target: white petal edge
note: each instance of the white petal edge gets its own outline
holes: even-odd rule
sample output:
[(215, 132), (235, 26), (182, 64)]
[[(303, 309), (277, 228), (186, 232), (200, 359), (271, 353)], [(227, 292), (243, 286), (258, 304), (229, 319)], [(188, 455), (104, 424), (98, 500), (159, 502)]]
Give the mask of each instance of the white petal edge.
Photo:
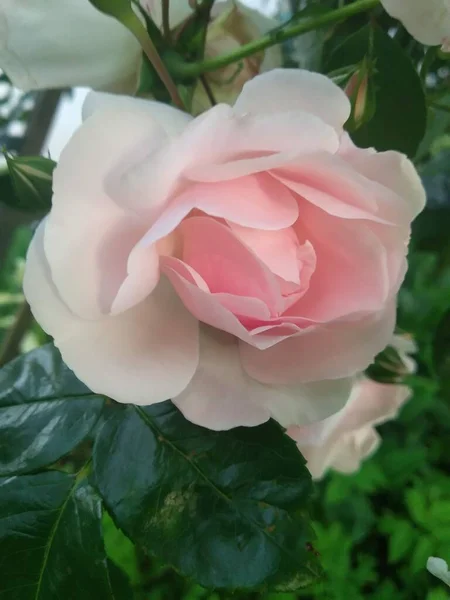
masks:
[(198, 364), (198, 322), (184, 308), (168, 281), (163, 277), (155, 290), (144, 302), (117, 316), (108, 316), (95, 321), (86, 321), (75, 316), (63, 303), (52, 281), (44, 252), (43, 239), (45, 223), (41, 223), (28, 250), (24, 281), (24, 291), (34, 316), (47, 333), (53, 336), (65, 362), (86, 385), (96, 393), (108, 396), (120, 402), (147, 405), (166, 400), (177, 395), (189, 384)]
[(350, 102), (344, 92), (326, 76), (301, 69), (275, 69), (255, 77), (245, 84), (242, 91), (235, 104), (235, 110), (239, 113), (271, 113), (276, 114), (281, 111), (302, 110), (317, 116), (323, 121), (340, 131), (350, 114)]

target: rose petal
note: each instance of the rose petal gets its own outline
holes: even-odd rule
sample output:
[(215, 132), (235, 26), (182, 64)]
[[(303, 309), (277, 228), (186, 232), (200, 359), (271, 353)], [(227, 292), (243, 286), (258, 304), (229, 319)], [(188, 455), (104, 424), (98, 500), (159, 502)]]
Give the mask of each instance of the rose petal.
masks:
[(353, 383), (353, 377), (321, 381), (290, 386), (281, 385), (272, 389), (277, 389), (278, 393), (271, 396), (269, 402), (265, 401), (265, 405), (270, 411), (272, 417), (285, 427), (292, 425), (305, 425), (320, 421), (341, 410), (349, 398)]
[(409, 33), (422, 44), (431, 46), (444, 44), (450, 33), (450, 5), (444, 0), (427, 0), (427, 3), (422, 0), (382, 0), (382, 4), (386, 11), (394, 18), (399, 19)]
[(230, 223), (231, 230), (253, 251), (255, 255), (269, 267), (272, 272), (285, 280), (299, 284), (300, 282), (300, 270), (301, 266), (299, 262), (300, 244), (293, 228), (285, 228), (274, 231), (263, 231)]
[(250, 376), (264, 383), (275, 384), (316, 381), (348, 377), (365, 370), (379, 352), (385, 348), (391, 338), (395, 326), (396, 308), (393, 301), (387, 308), (373, 315), (349, 322), (339, 321), (322, 326), (311, 327), (302, 331), (299, 335), (286, 339), (261, 352), (248, 344), (241, 343), (240, 348), (243, 367)]
[(183, 249), (182, 260), (193, 268), (206, 282), (212, 293), (226, 293), (234, 295), (260, 299), (275, 313), (281, 302), (280, 288), (274, 275), (258, 258), (254, 253), (243, 244), (230, 228), (212, 219), (205, 217), (193, 217), (184, 221), (181, 227), (183, 238)]
[(96, 318), (100, 315), (108, 313), (119, 289), (127, 275), (128, 257), (132, 249), (145, 233), (146, 228), (141, 219), (117, 206), (105, 191), (104, 184), (108, 175), (126, 155), (142, 151), (146, 145), (159, 145), (165, 138), (164, 132), (151, 116), (152, 112), (138, 104), (134, 110), (119, 108), (98, 111), (89, 118), (75, 134), (62, 153), (53, 178), (53, 206), (46, 225), (45, 238), (46, 254), (49, 258), (52, 277), (64, 302), (77, 314), (86, 318)]
[(33, 238), (28, 254), (24, 282), (24, 291), (35, 317), (48, 333), (53, 336), (64, 360), (80, 379), (96, 393), (109, 396), (120, 402), (147, 405), (165, 400), (180, 393), (189, 383), (198, 365), (198, 322), (187, 312), (167, 281), (163, 279), (150, 297), (132, 309), (113, 317), (104, 317), (95, 321), (86, 321), (75, 316), (64, 304), (53, 285), (44, 253), (43, 242), (44, 225), (41, 225)]
[[(205, 150), (185, 170), (185, 176), (195, 181), (221, 181), (271, 169), (299, 160), (306, 154), (320, 152), (335, 153), (339, 147), (339, 138), (332, 128), (312, 114), (297, 110), (296, 111), (273, 114), (249, 114), (239, 118), (230, 115), (228, 121), (222, 121), (223, 132), (213, 126), (209, 127), (205, 133), (203, 145)], [(228, 127), (225, 131), (225, 123)]]
[(203, 328), (200, 338), (200, 359), (198, 368), (191, 382), (183, 392), (173, 399), (174, 403), (189, 421), (214, 430), (226, 430), (240, 426), (256, 426), (270, 419), (270, 413), (261, 402), (261, 397), (268, 394), (267, 389), (249, 378), (243, 371), (239, 361), (239, 353), (237, 343), (232, 336), (207, 328)]
[(258, 174), (216, 184), (204, 183), (191, 184), (172, 200), (142, 239), (141, 244), (145, 245), (154, 243), (174, 230), (184, 218), (195, 208), (199, 209), (209, 215), (229, 220), (245, 226), (250, 226), (259, 229), (277, 229), (284, 228), (295, 222), (298, 217), (298, 204), (292, 194), (267, 174)]
[(205, 326), (202, 330), (200, 341), (201, 350), (199, 367), (188, 387), (173, 401), (189, 420), (202, 426), (217, 430), (223, 430), (239, 426), (254, 426), (266, 421), (270, 416), (285, 426), (293, 422), (302, 424), (315, 422), (341, 409), (347, 400), (352, 386), (352, 380), (337, 380), (290, 387), (286, 386), (275, 387), (263, 385), (246, 375), (240, 364), (238, 347), (233, 337)]
[(387, 384), (380, 384), (364, 377), (355, 383), (349, 400), (339, 412), (322, 421), (301, 427), (288, 427), (287, 434), (297, 442), (300, 450), (307, 460), (309, 469), (315, 479), (319, 479), (330, 467), (346, 474), (355, 471), (360, 465), (360, 461), (374, 451), (379, 443), (379, 437), (374, 429), (375, 425), (394, 418), (397, 414), (399, 409), (408, 398), (411, 392), (407, 386)]
[(129, 309), (143, 300), (150, 294), (159, 282), (159, 256), (155, 245), (145, 247), (137, 246), (130, 253), (127, 265), (127, 276), (122, 283), (112, 304), (110, 313), (114, 315)]
[(175, 108), (169, 105), (147, 99), (138, 98), (134, 97), (96, 92), (90, 92), (87, 96), (83, 104), (82, 111), (82, 118), (85, 120), (97, 111), (108, 109), (121, 109), (125, 111), (143, 110), (156, 123), (163, 129), (169, 138), (177, 137), (185, 128), (192, 119), (191, 115)]
[(218, 105), (191, 121), (176, 140), (158, 152), (152, 153), (129, 169), (122, 181), (118, 178), (111, 187), (111, 192), (119, 205), (131, 208), (143, 215), (148, 214), (150, 205), (154, 204), (155, 187), (159, 190), (164, 183), (164, 194), (161, 202), (168, 197), (173, 198), (184, 192), (186, 186), (184, 178), (207, 182), (223, 181), (258, 172), (283, 164), (302, 153), (321, 151), (336, 152), (339, 146), (339, 139), (334, 130), (314, 116), (300, 112), (282, 114), (277, 117), (260, 115), (237, 118), (230, 106)]
[[(299, 236), (303, 236), (311, 242), (315, 251), (317, 262), (307, 293), (287, 311), (287, 315), (298, 316), (324, 323), (356, 313), (378, 311), (383, 308), (396, 281), (391, 281), (386, 248), (382, 241), (364, 221), (349, 221), (336, 218), (303, 201), (300, 205), (301, 218), (296, 226)], [(397, 248), (397, 254), (404, 258), (406, 251), (405, 242)], [(392, 234), (396, 240), (399, 232)]]
[(0, 66), (7, 74), (15, 86), (25, 91), (38, 89), (63, 88), (81, 86), (133, 93), (137, 87), (141, 58), (141, 47), (132, 34), (120, 23), (99, 11), (87, 0), (32, 0), (3, 0), (0, 5)]
[(340, 154), (354, 169), (364, 177), (384, 187), (373, 187), (379, 198), (380, 208), (389, 209), (388, 203), (380, 204), (383, 197), (383, 189), (386, 200), (393, 197), (384, 190), (392, 190), (397, 195), (396, 204), (401, 214), (411, 222), (424, 208), (426, 199), (426, 194), (420, 178), (413, 164), (405, 155), (395, 151), (375, 152), (365, 149), (358, 149), (349, 139)]
[(337, 129), (341, 129), (350, 115), (350, 103), (344, 92), (328, 78), (321, 74), (299, 69), (274, 69), (255, 78), (246, 83), (235, 104), (235, 110), (240, 113), (253, 112), (276, 114), (282, 111), (303, 110), (317, 116), (322, 120)]
[[(227, 302), (222, 303), (223, 296), (219, 294), (213, 294), (199, 286), (192, 274), (193, 270), (180, 260), (173, 257), (161, 257), (160, 261), (162, 270), (170, 280), (186, 308), (201, 322), (231, 334), (257, 347), (266, 348), (297, 332), (299, 328), (294, 325), (283, 326), (266, 324), (250, 332), (233, 313), (229, 310)], [(260, 310), (264, 311), (264, 305), (260, 300), (250, 299), (261, 303)], [(243, 297), (242, 306), (248, 306), (247, 299)]]
[(358, 470), (362, 459), (368, 458), (380, 445), (381, 439), (378, 433), (372, 427), (368, 427), (360, 430), (350, 437), (347, 444), (339, 447), (336, 452), (333, 463), (333, 467), (338, 471), (345, 474), (351, 474)]
[(292, 190), (313, 204), (331, 214), (346, 219), (367, 219), (376, 222), (399, 225), (409, 224), (412, 219), (411, 210), (407, 208), (404, 198), (399, 195), (400, 189), (391, 189), (381, 184), (373, 178), (366, 177), (364, 172), (360, 172), (348, 161), (337, 155), (333, 156), (319, 153), (273, 171), (272, 174)]

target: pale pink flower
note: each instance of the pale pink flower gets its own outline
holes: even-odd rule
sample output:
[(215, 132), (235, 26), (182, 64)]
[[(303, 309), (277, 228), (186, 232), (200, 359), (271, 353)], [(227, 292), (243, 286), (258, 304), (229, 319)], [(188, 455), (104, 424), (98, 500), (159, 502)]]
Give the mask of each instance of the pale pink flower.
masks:
[(450, 34), (450, 0), (381, 0), (382, 5), (389, 14), (400, 21), (411, 35), (421, 43), (429, 46), (441, 45), (443, 50), (447, 52), (450, 50), (449, 42)]
[(325, 77), (305, 70), (273, 70), (249, 81), (232, 108), (221, 103), (195, 119), (167, 105), (126, 97), (92, 94), (85, 103), (85, 122), (69, 142), (55, 171), (53, 205), (49, 216), (39, 228), (29, 250), (24, 283), (26, 296), (39, 323), (54, 339), (65, 361), (89, 387), (118, 401), (147, 405), (171, 398), (190, 421), (215, 429), (257, 425), (272, 416), (285, 426), (319, 421), (338, 411), (348, 399), (355, 375), (364, 370), (391, 339), (395, 323), (396, 295), (404, 276), (411, 219), (424, 207), (424, 191), (414, 167), (404, 154), (357, 149), (342, 129), (351, 109), (345, 93)]
[[(348, 402), (339, 412), (322, 421), (301, 427), (295, 426), (287, 428), (287, 434), (296, 441), (299, 449), (307, 461), (307, 466), (314, 479), (320, 479), (329, 468), (344, 473), (351, 473), (359, 469), (362, 460), (370, 456), (379, 446), (381, 439), (374, 426), (394, 418), (412, 393), (408, 385), (379, 383), (363, 376), (356, 380)], [(405, 337), (395, 336), (392, 343), (399, 353), (407, 372), (411, 373), (415, 371), (415, 361), (407, 355), (416, 350), (414, 342)]]

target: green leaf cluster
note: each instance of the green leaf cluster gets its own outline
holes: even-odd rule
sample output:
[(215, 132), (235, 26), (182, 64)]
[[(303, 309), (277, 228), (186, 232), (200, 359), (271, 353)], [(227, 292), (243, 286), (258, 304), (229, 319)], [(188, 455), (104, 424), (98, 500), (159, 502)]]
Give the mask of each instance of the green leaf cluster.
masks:
[[(131, 598), (131, 583), (115, 563), (124, 566), (134, 584), (140, 581), (140, 571), (133, 560), (134, 544), (138, 553), (156, 557), (206, 588), (282, 590), (301, 590), (321, 577), (319, 561), (309, 548), (315, 537), (308, 512), (312, 489), (310, 477), (294, 442), (272, 421), (256, 428), (238, 428), (228, 432), (215, 432), (188, 423), (171, 402), (145, 407), (118, 404), (90, 392), (65, 365), (53, 345), (45, 345), (11, 362), (0, 371), (0, 557), (0, 591), (13, 600), (32, 598), (36, 600), (100, 598)], [(108, 547), (113, 566), (105, 548), (103, 526), (110, 527)], [(117, 533), (122, 548), (115, 548), (110, 536)], [(110, 528), (111, 523), (102, 512), (105, 508), (119, 531)]]

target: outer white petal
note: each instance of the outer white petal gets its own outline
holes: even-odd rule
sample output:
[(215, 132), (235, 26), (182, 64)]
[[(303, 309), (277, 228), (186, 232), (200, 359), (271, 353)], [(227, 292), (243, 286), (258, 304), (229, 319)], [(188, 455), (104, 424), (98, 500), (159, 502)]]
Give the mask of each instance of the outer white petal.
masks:
[[(402, 211), (408, 215), (410, 220), (414, 219), (424, 208), (426, 200), (426, 194), (420, 178), (412, 162), (402, 153), (395, 151), (375, 152), (371, 149), (359, 149), (351, 141), (346, 132), (341, 138), (341, 147), (339, 153), (357, 172), (370, 180), (378, 183), (397, 194), (399, 205), (402, 204)], [(387, 195), (387, 198), (392, 198), (392, 195)]]
[[(348, 400), (352, 389), (353, 377), (333, 380), (328, 380), (293, 386), (265, 386), (272, 390), (272, 394), (264, 400), (265, 404), (271, 412), (271, 416), (283, 426), (296, 425), (306, 425), (313, 424), (327, 418), (341, 410)], [(275, 389), (278, 393), (273, 393)]]
[(181, 133), (187, 125), (192, 120), (192, 116), (169, 105), (151, 100), (137, 98), (121, 95), (98, 92), (92, 92), (87, 95), (82, 108), (82, 118), (85, 120), (94, 113), (101, 110), (112, 109), (123, 110), (128, 112), (137, 110), (146, 112), (149, 118), (153, 119), (166, 133), (169, 137), (174, 137)]
[(299, 69), (274, 69), (251, 80), (245, 84), (242, 91), (235, 104), (236, 113), (263, 113), (276, 114), (283, 111), (301, 110), (318, 116), (321, 120), (340, 131), (350, 114), (350, 103), (345, 93), (326, 76)]
[[(95, 318), (108, 312), (112, 302), (127, 274), (127, 262), (131, 251), (146, 230), (146, 224), (133, 213), (127, 212), (115, 204), (107, 192), (107, 181), (125, 167), (125, 161), (133, 159), (164, 143), (165, 132), (152, 117), (152, 112), (142, 103), (129, 99), (126, 108), (107, 108), (92, 115), (73, 136), (63, 151), (53, 177), (53, 205), (46, 227), (44, 243), (46, 254), (52, 273), (52, 277), (64, 302), (78, 315), (88, 318)], [(154, 275), (150, 274), (150, 280), (155, 281)]]
[(381, 0), (381, 2), (387, 12), (393, 17), (399, 20), (413, 37), (423, 44), (428, 45), (448, 45), (450, 34), (450, 3), (446, 0)]
[(92, 6), (88, 0), (0, 0), (0, 66), (7, 74), (15, 86), (24, 90), (83, 86), (116, 91), (134, 91), (137, 85), (141, 52), (139, 44), (128, 30), (114, 19), (101, 13)]
[(94, 321), (83, 320), (73, 314), (62, 301), (51, 279), (49, 268), (44, 254), (43, 239), (45, 224), (40, 224), (28, 252), (24, 282), (24, 291), (35, 317), (44, 329), (53, 337), (65, 361), (78, 377), (96, 393), (107, 395), (120, 402), (146, 405), (162, 401), (178, 394), (188, 385), (198, 364), (198, 323), (185, 309), (168, 282), (163, 278), (152, 294), (143, 302), (120, 315), (104, 317)]
[(208, 327), (202, 327), (202, 332), (200, 338), (200, 358), (199, 365), (195, 374), (189, 385), (173, 401), (188, 420), (202, 426), (215, 430), (226, 430), (239, 426), (256, 426), (270, 419), (270, 413), (263, 405), (261, 401), (267, 390), (249, 378), (243, 371), (240, 365), (238, 347), (234, 338), (230, 335)]
[(315, 479), (320, 479), (329, 468), (345, 473), (351, 473), (358, 469), (362, 460), (375, 451), (381, 440), (374, 426), (394, 418), (402, 406), (410, 396), (411, 392), (407, 386), (394, 384), (381, 384), (363, 377), (354, 383), (349, 400), (339, 412), (319, 422), (302, 427), (288, 427), (287, 432), (297, 443), (300, 450), (306, 459), (308, 468)]
[(323, 419), (340, 410), (348, 399), (352, 386), (352, 379), (319, 382), (296, 386), (270, 386), (261, 384), (250, 377), (244, 372), (240, 364), (238, 347), (235, 338), (228, 334), (203, 326), (201, 337), (201, 352), (199, 366), (189, 386), (177, 397), (172, 400), (189, 420), (203, 426), (216, 430), (224, 430), (239, 426), (255, 426), (272, 417), (285, 427), (290, 424), (303, 425)]

